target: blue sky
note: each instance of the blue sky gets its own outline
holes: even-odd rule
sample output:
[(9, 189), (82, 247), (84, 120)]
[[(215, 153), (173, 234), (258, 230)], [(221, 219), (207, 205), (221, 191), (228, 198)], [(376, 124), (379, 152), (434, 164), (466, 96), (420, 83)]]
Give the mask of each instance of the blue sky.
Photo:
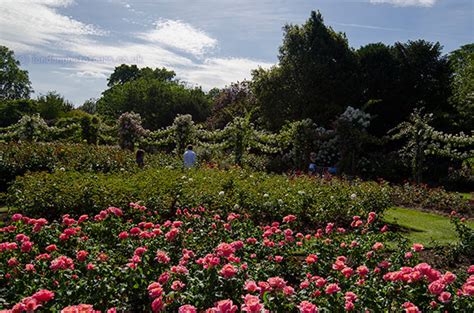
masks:
[(282, 40), (282, 26), (287, 23), (301, 24), (308, 18), (311, 10), (321, 10), (327, 25), (338, 31), (345, 32), (352, 47), (357, 48), (368, 43), (381, 42), (392, 44), (397, 41), (421, 39), (441, 42), (446, 53), (474, 40), (474, 0), (468, 0), (229, 0), (0, 0), (0, 45), (5, 45), (14, 50), (23, 67), (28, 70), (35, 92), (34, 96), (53, 90), (62, 94), (77, 106), (89, 98), (98, 97), (106, 87), (106, 79), (115, 66), (124, 63), (136, 64), (140, 66), (165, 67), (175, 70), (179, 78), (193, 85), (201, 85), (205, 90), (215, 87), (222, 87), (234, 81), (250, 78), (250, 71), (258, 66), (269, 67), (277, 62), (278, 48)]

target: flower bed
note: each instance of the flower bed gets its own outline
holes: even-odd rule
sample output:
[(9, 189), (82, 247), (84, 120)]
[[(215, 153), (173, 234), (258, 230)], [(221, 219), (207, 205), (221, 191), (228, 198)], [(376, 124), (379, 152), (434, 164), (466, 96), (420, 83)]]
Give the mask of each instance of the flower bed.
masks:
[[(60, 170), (73, 170), (83, 172), (104, 173), (127, 170), (136, 171), (135, 155), (131, 152), (119, 148), (115, 146), (101, 146), (86, 144), (54, 143), (45, 143), (25, 142), (21, 143), (13, 142), (7, 143), (0, 143), (0, 191), (3, 191), (10, 182), (17, 176), (23, 175), (27, 172), (46, 171), (50, 172)], [(173, 156), (160, 153), (146, 156), (146, 163), (155, 167), (169, 165), (180, 165), (181, 163), (178, 159)]]
[(397, 205), (411, 208), (415, 208), (445, 213), (449, 214), (450, 212), (454, 210), (459, 213), (469, 216), (473, 216), (473, 204), (466, 200), (459, 194), (448, 192), (444, 189), (440, 187), (438, 188), (432, 188), (423, 184), (406, 183), (402, 185), (395, 185), (391, 187), (391, 197), (393, 202)]
[(9, 190), (10, 198), (9, 203), (31, 217), (59, 218), (63, 214), (70, 213), (79, 214), (95, 214), (105, 207), (112, 205), (122, 207), (132, 202), (141, 200), (148, 208), (160, 210), (160, 214), (170, 216), (176, 207), (193, 207), (204, 206), (211, 210), (232, 210), (250, 214), (253, 219), (269, 222), (280, 219), (289, 214), (296, 214), (300, 216), (299, 222), (316, 223), (331, 221), (342, 221), (349, 222), (352, 215), (364, 215), (371, 211), (381, 212), (390, 205), (389, 187), (373, 182), (352, 182), (336, 179), (329, 181), (312, 177), (292, 177), (240, 170), (196, 169), (189, 171), (167, 168), (154, 168), (134, 173), (115, 173), (101, 174), (72, 172), (34, 173), (19, 177)]
[[(330, 222), (324, 227), (301, 233), (296, 227), (299, 217), (292, 214), (267, 225), (257, 225), (245, 215), (207, 210), (203, 208), (177, 210), (175, 220), (164, 220), (155, 212), (133, 202), (124, 210), (111, 207), (94, 216), (84, 215), (76, 219), (66, 215), (58, 222), (48, 222), (45, 218), (33, 219), (17, 214), (13, 216), (10, 224), (1, 229), (3, 241), (0, 246), (0, 305), (3, 309), (13, 308), (13, 313), (41, 308), (54, 311), (76, 312), (80, 309), (90, 313), (92, 309), (105, 311), (234, 312), (241, 310), (247, 312), (315, 312), (362, 311), (367, 310), (371, 312), (396, 311), (418, 312), (422, 310), (472, 311), (474, 307), (474, 266), (458, 273), (441, 272), (424, 263), (419, 263), (417, 255), (423, 248), (419, 243), (409, 247), (377, 221), (377, 214), (373, 212), (364, 217), (354, 216), (351, 225), (345, 229)], [(387, 241), (398, 243), (395, 249), (389, 249)]]

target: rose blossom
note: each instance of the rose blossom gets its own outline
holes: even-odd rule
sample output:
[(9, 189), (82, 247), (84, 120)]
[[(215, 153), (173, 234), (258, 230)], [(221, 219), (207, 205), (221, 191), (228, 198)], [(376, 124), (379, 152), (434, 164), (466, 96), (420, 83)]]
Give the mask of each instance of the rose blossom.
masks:
[(447, 292), (443, 292), (439, 295), (438, 299), (440, 302), (445, 303), (449, 302), (451, 297), (451, 293)]
[(244, 290), (249, 291), (247, 292), (252, 292), (259, 291), (259, 287), (257, 286), (256, 282), (251, 280), (252, 281), (246, 281), (244, 284)]
[(341, 289), (338, 285), (337, 283), (332, 283), (334, 284), (330, 284), (326, 287), (325, 292), (327, 294), (331, 294), (339, 292)]
[(215, 309), (216, 309), (216, 313), (234, 313), (236, 312), (238, 308), (236, 304), (235, 306), (232, 301), (233, 300), (227, 299), (225, 300), (221, 300), (217, 302)]
[(317, 313), (318, 311), (317, 306), (307, 301), (302, 301), (298, 306), (300, 313)]
[(412, 246), (412, 250), (416, 252), (422, 251), (424, 248), (424, 246), (423, 245), (418, 243), (414, 243)]
[(242, 311), (250, 313), (261, 313), (263, 308), (263, 304), (260, 303), (260, 300), (258, 296), (255, 296), (250, 294), (246, 294), (244, 298), (244, 305), (242, 305)]
[(220, 273), (220, 275), (227, 279), (232, 277), (236, 275), (237, 271), (237, 267), (236, 269), (232, 264), (228, 263), (223, 266), (219, 273)]
[(179, 307), (178, 312), (179, 313), (197, 313), (197, 308), (191, 305), (187, 304)]
[(442, 281), (438, 280), (436, 281), (435, 281), (430, 284), (429, 284), (428, 288), (431, 294), (438, 295), (444, 290), (445, 286)]

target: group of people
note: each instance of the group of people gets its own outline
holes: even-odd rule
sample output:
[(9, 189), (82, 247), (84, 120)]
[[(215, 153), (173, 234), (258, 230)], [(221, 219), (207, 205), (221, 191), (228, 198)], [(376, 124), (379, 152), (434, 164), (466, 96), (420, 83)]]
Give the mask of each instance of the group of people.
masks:
[[(317, 154), (314, 152), (310, 152), (310, 163), (308, 169), (308, 174), (310, 175), (329, 176), (334, 175), (338, 172), (336, 167), (326, 167), (316, 165)], [(186, 150), (183, 155), (183, 163), (184, 167), (188, 169), (192, 168), (196, 166), (197, 158), (197, 154), (193, 150), (193, 145), (188, 145)], [(144, 159), (145, 151), (139, 148), (136, 153), (136, 162), (139, 167), (142, 168), (145, 166)]]
[(315, 152), (311, 152), (310, 155), (310, 163), (308, 169), (308, 174), (312, 176), (317, 175), (326, 177), (337, 174), (337, 169), (335, 166), (331, 167), (318, 166), (316, 163), (317, 154)]
[[(193, 151), (193, 147), (192, 145), (188, 145), (186, 150), (183, 156), (184, 167), (190, 169), (188, 168), (193, 168), (196, 164), (197, 160), (197, 156), (195, 152)], [(138, 166), (138, 167), (143, 168), (145, 164), (144, 160), (145, 152), (144, 150), (140, 149), (138, 149), (136, 153), (136, 162)]]

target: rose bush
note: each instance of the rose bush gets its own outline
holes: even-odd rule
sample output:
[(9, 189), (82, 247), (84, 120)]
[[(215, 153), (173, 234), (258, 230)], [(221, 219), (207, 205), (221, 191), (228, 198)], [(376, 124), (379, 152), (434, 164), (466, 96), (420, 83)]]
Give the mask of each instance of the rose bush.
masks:
[[(0, 190), (4, 190), (9, 182), (14, 180), (16, 176), (24, 175), (27, 172), (47, 171), (49, 172), (61, 170), (100, 173), (104, 173), (120, 171), (133, 171), (137, 170), (134, 153), (123, 150), (116, 146), (91, 145), (87, 144), (53, 143), (42, 143), (26, 142), (18, 143), (14, 142), (4, 143), (0, 143)], [(147, 154), (145, 158), (146, 164), (155, 167), (171, 165), (178, 166), (182, 162), (172, 156), (160, 153), (155, 154)]]
[(297, 227), (300, 216), (294, 214), (270, 223), (257, 224), (246, 215), (219, 209), (208, 210), (202, 207), (177, 209), (173, 219), (165, 220), (155, 211), (132, 202), (128, 208), (122, 209), (111, 207), (95, 215), (64, 215), (61, 220), (55, 222), (40, 218), (34, 219), (18, 214), (13, 215), (10, 223), (1, 229), (0, 262), (0, 307), (11, 312), (33, 311), (41, 308), (49, 311), (78, 312), (108, 311), (201, 312), (275, 312), (404, 311), (408, 312), (433, 311), (468, 312), (474, 310), (474, 266), (456, 273), (436, 270), (428, 264), (419, 262), (418, 255), (424, 246), (418, 244), (410, 246), (380, 223), (375, 212), (353, 217), (350, 226), (344, 228), (336, 223), (330, 223), (315, 229), (302, 229)]
[(19, 177), (9, 190), (10, 197), (9, 202), (31, 217), (57, 218), (66, 213), (84, 214), (97, 213), (103, 208), (112, 205), (123, 207), (129, 203), (141, 200), (149, 208), (159, 210), (161, 214), (171, 216), (177, 207), (196, 207), (201, 205), (211, 210), (233, 210), (251, 214), (252, 218), (266, 221), (281, 220), (285, 215), (296, 214), (300, 217), (298, 222), (313, 223), (328, 221), (341, 221), (350, 222), (351, 215), (364, 215), (371, 211), (381, 212), (390, 205), (389, 189), (386, 185), (373, 182), (349, 181), (339, 179), (327, 180), (311, 177), (292, 177), (247, 171), (236, 168), (226, 171), (215, 169), (197, 169), (189, 171), (170, 168), (152, 168), (135, 173), (123, 172), (103, 174), (70, 172), (34, 173)]

